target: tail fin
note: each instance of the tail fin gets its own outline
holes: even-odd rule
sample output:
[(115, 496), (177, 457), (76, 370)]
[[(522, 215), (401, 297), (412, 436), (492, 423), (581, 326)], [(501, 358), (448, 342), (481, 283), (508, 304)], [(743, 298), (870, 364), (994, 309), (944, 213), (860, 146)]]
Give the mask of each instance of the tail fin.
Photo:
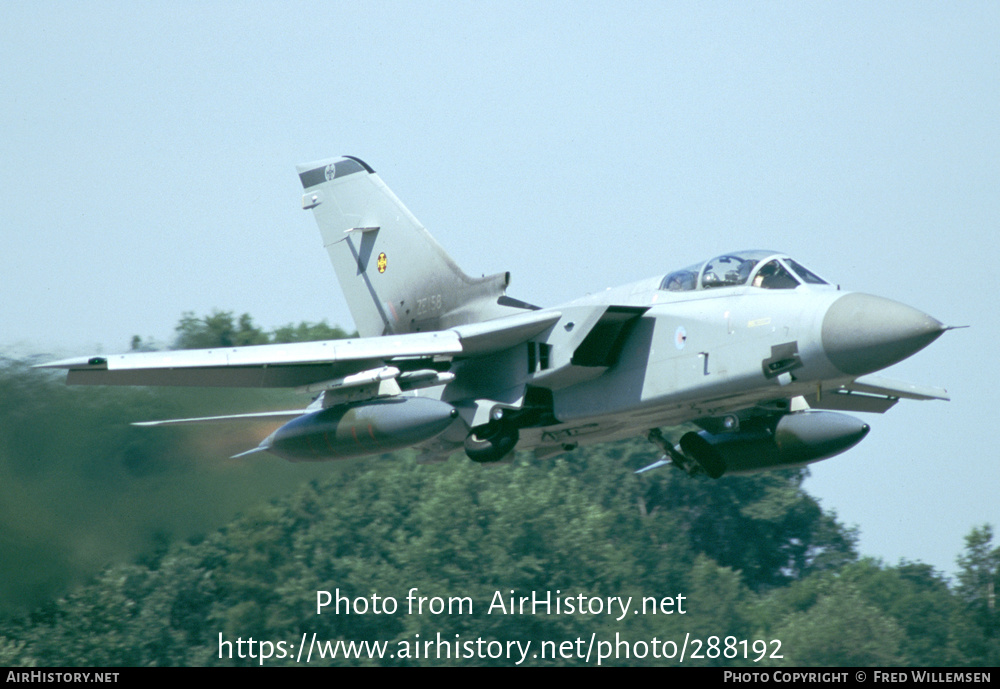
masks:
[(304, 189), (303, 208), (313, 210), (321, 235), (361, 336), (437, 330), (522, 312), (531, 306), (504, 296), (510, 273), (498, 274), (482, 278), (471, 278), (464, 273), (366, 163), (354, 157), (344, 157), (297, 166)]

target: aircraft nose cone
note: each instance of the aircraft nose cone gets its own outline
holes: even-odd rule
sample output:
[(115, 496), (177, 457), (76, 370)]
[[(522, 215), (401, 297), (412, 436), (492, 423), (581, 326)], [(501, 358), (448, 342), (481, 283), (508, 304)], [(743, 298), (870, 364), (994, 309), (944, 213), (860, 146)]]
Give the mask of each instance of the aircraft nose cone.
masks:
[(941, 322), (914, 308), (885, 298), (852, 292), (841, 297), (829, 307), (822, 324), (822, 343), (827, 356), (837, 369), (850, 375), (874, 372), (903, 360), (927, 346), (946, 330)]

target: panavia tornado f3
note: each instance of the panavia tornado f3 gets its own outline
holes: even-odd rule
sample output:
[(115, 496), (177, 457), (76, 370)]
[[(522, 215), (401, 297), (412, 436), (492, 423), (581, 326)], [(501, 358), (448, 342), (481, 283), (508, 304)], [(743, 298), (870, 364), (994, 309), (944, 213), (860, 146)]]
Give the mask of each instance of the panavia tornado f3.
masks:
[[(781, 251), (738, 250), (670, 273), (545, 308), (507, 296), (509, 272), (476, 279), (465, 274), (366, 163), (354, 156), (299, 165), (303, 209), (311, 210), (359, 331), (355, 339), (215, 349), (100, 355), (49, 363), (46, 367), (68, 369), (68, 384), (286, 387), (315, 397), (306, 409), (151, 422), (147, 425), (270, 418), (288, 421), (246, 454), (266, 451), (293, 461), (333, 460), (415, 447), (431, 460), (462, 451), (475, 462), (498, 462), (519, 449), (544, 458), (588, 444), (642, 435), (662, 449), (664, 458), (641, 471), (665, 465), (712, 477), (802, 465), (836, 455), (859, 443), (870, 426), (842, 411), (884, 412), (901, 399), (948, 399), (943, 389), (907, 384), (872, 375), (924, 348), (949, 328), (911, 306), (868, 294), (843, 292)], [(660, 429), (691, 422), (696, 426), (674, 442)]]

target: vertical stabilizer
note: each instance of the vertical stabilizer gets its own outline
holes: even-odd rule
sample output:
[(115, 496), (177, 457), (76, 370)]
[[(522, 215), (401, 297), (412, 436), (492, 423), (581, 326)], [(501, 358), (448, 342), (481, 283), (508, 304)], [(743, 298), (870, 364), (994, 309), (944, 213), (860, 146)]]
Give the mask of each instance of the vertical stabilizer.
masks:
[(357, 158), (345, 157), (301, 165), (296, 168), (304, 188), (303, 208), (313, 210), (324, 243), (360, 334), (366, 336), (436, 330), (522, 312), (531, 306), (504, 297), (510, 273), (474, 278), (466, 275), (367, 164)]

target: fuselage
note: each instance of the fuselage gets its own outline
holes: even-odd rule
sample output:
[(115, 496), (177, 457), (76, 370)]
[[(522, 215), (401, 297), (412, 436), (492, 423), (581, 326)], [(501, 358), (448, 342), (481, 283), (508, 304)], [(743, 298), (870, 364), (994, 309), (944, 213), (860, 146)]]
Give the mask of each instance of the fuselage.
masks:
[[(524, 375), (513, 375), (489, 393), (513, 406), (523, 402), (526, 389), (541, 388), (551, 392), (551, 414), (546, 423), (521, 428), (518, 449), (557, 449), (644, 434), (648, 429), (715, 417), (755, 407), (772, 414), (787, 413), (792, 398), (819, 398), (866, 373), (877, 371), (909, 356), (933, 341), (944, 329), (940, 322), (909, 306), (875, 296), (840, 291), (785, 256), (771, 252), (733, 253), (731, 263), (753, 260), (752, 268), (730, 273), (727, 281), (706, 282), (706, 274), (718, 259), (687, 269), (687, 283), (677, 283), (675, 273), (610, 289), (552, 308), (562, 316), (536, 344), (547, 349), (548, 367), (516, 360), (523, 354), (516, 350), (489, 365), (492, 370), (525, 371)], [(567, 365), (568, 352), (559, 352), (561, 340), (592, 311), (611, 305), (642, 310), (627, 329), (615, 360), (606, 368)], [(459, 366), (457, 392), (464, 395), (485, 365), (479, 361), (477, 370), (464, 377)], [(810, 277), (797, 279), (794, 265)], [(760, 277), (772, 265), (768, 278)]]

